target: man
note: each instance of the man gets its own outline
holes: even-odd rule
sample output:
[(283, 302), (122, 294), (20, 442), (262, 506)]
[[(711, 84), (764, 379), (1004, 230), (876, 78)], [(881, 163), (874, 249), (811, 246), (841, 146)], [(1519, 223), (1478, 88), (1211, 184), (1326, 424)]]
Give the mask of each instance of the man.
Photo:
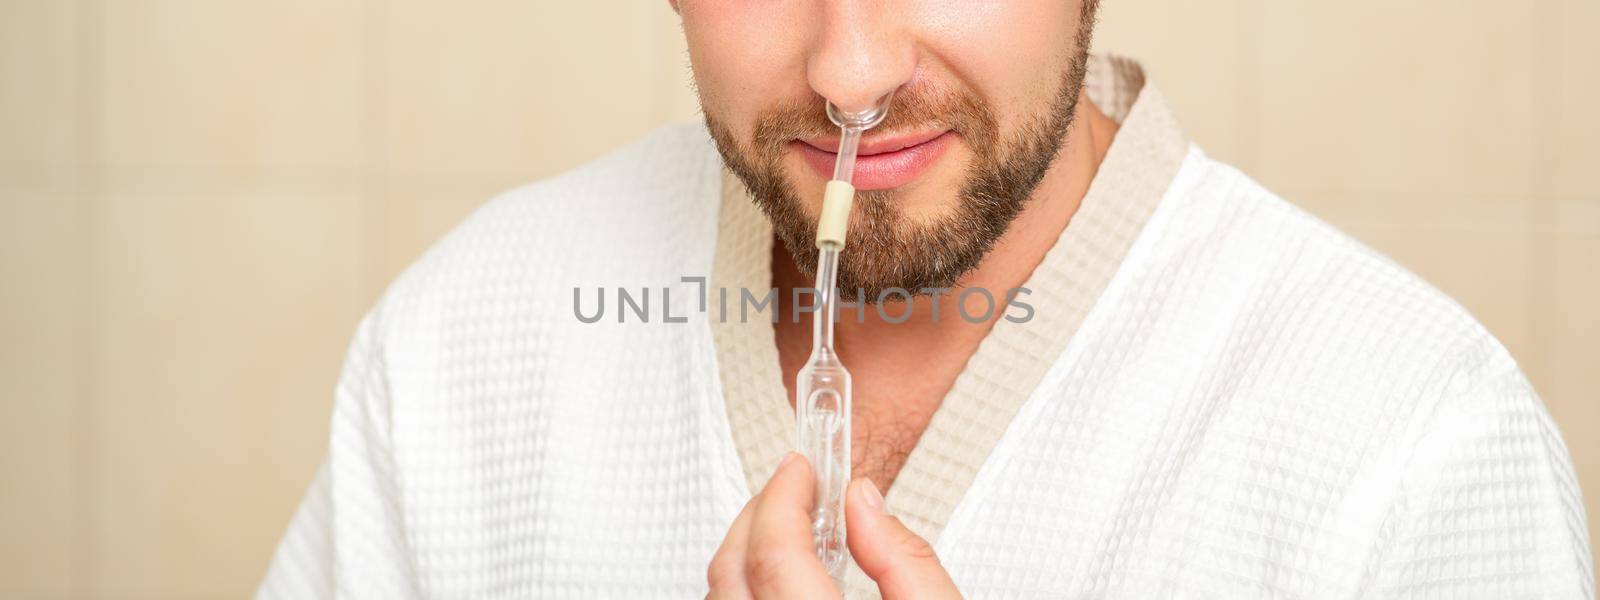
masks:
[[(510, 192), (482, 208), (398, 280), (359, 328), (338, 391), (329, 453), (260, 590), (263, 597), (632, 597), (1005, 596), (1592, 597), (1593, 583), (1580, 501), (1566, 448), (1507, 350), (1457, 305), (1389, 261), (1289, 205), (1191, 145), (1136, 62), (1089, 55), (1093, 0), (915, 3), (677, 1), (706, 126), (671, 127), (566, 175)], [(888, 120), (864, 136), (839, 287), (858, 306), (842, 311), (835, 342), (854, 379), (854, 475), (845, 496), (852, 565), (839, 590), (814, 556), (809, 535), (812, 470), (792, 454), (794, 378), (811, 351), (811, 315), (800, 308), (816, 264), (811, 238), (838, 141), (822, 103), (858, 110), (893, 92)]]

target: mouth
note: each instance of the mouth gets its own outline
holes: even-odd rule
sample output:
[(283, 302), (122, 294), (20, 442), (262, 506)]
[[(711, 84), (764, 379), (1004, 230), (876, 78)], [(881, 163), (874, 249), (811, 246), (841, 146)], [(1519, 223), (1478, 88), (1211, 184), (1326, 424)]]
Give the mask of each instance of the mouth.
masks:
[[(859, 190), (873, 190), (890, 189), (906, 185), (919, 177), (934, 163), (951, 141), (953, 132), (948, 130), (935, 130), (862, 139), (860, 143), (852, 183)], [(840, 139), (836, 136), (801, 139), (790, 142), (815, 172), (825, 180), (832, 178)]]

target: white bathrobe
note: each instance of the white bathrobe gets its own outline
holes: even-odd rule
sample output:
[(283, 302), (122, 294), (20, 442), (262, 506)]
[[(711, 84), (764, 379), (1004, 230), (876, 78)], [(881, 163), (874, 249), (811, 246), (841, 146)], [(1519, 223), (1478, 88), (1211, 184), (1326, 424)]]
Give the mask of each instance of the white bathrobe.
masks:
[[(1392, 262), (1277, 197), (1187, 142), (1158, 93), (1131, 60), (1095, 58), (1087, 90), (1121, 127), (1080, 209), (1027, 283), (1034, 319), (999, 322), (973, 355), (887, 494), (888, 509), (930, 540), (963, 593), (976, 597), (1482, 597), (1593, 597), (1593, 570), (1578, 487), (1558, 431), (1509, 353), (1460, 306)], [(338, 386), (328, 453), (259, 590), (264, 598), (696, 598), (705, 594), (704, 569), (732, 520), (791, 441), (792, 425), (768, 320), (739, 318), (739, 289), (770, 287), (772, 231), (735, 179), (726, 176), (703, 125), (670, 126), (570, 173), (508, 192), (473, 214), (398, 279), (359, 327)], [(649, 298), (647, 321), (616, 305), (618, 287)], [(855, 569), (848, 579), (849, 596), (873, 596), (876, 589)], [(588, 324), (599, 287), (607, 289), (605, 318)]]

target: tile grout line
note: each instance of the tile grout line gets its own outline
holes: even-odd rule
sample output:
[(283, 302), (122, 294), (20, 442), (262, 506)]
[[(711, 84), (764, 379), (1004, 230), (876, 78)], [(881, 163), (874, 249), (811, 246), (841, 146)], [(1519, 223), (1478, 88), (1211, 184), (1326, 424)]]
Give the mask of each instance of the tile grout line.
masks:
[[(650, 63), (652, 76), (651, 88), (650, 117), (656, 121), (663, 121), (667, 111), (665, 104), (665, 91), (669, 85), (662, 67), (667, 61), (652, 51), (646, 59)], [(644, 17), (653, 50), (663, 50), (665, 41), (659, 27), (655, 27), (653, 23), (653, 17), (648, 14)], [(652, 10), (661, 10), (658, 2), (657, 8)]]
[(94, 500), (102, 495), (98, 487), (98, 470), (95, 459), (95, 440), (99, 439), (96, 416), (100, 389), (100, 372), (103, 368), (102, 352), (96, 342), (103, 326), (101, 294), (105, 270), (101, 264), (104, 242), (99, 235), (104, 211), (103, 175), (99, 158), (101, 131), (96, 105), (100, 96), (99, 80), (103, 70), (100, 53), (103, 49), (100, 22), (102, 6), (98, 0), (79, 0), (77, 20), (77, 93), (75, 103), (75, 194), (80, 210), (77, 226), (83, 242), (79, 249), (79, 296), (73, 308), (80, 318), (73, 344), (82, 371), (74, 389), (77, 439), (74, 444), (73, 466), (77, 473), (78, 496), (73, 500), (73, 563), (69, 568), (69, 594), (78, 597), (90, 596), (97, 586), (100, 575), (98, 550), (96, 542)]
[(1560, 30), (1561, 12), (1559, 5), (1536, 4), (1529, 9), (1536, 12), (1531, 22), (1532, 45), (1529, 49), (1530, 63), (1538, 66), (1533, 73), (1535, 84), (1527, 90), (1534, 113), (1533, 126), (1529, 134), (1533, 150), (1533, 167), (1528, 184), (1532, 194), (1531, 205), (1530, 257), (1534, 263), (1525, 275), (1524, 282), (1536, 296), (1526, 307), (1531, 348), (1527, 364), (1533, 366), (1532, 380), (1547, 380), (1551, 375), (1548, 369), (1550, 328), (1545, 321), (1549, 310), (1536, 310), (1535, 306), (1550, 306), (1558, 294), (1554, 270), (1555, 247), (1553, 237), (1558, 235), (1554, 214), (1555, 208), (1549, 184), (1551, 167), (1554, 163), (1552, 130), (1562, 87), (1561, 76)]
[(1240, 155), (1238, 159), (1247, 170), (1259, 170), (1262, 141), (1261, 136), (1261, 96), (1266, 92), (1261, 78), (1265, 70), (1262, 62), (1264, 58), (1264, 20), (1263, 7), (1259, 0), (1243, 0), (1237, 4), (1244, 9), (1238, 16), (1241, 35), (1235, 45), (1236, 65), (1240, 70), (1239, 82), (1241, 102), (1237, 108), (1239, 120)]
[[(654, 49), (664, 56), (657, 56), (653, 53), (655, 79), (652, 91), (654, 97), (653, 101), (652, 116), (657, 123), (676, 122), (679, 95), (682, 91), (683, 77), (687, 75), (688, 85), (692, 88), (694, 84), (687, 49), (679, 49), (679, 42), (683, 35), (681, 19), (675, 12), (669, 18), (674, 25), (664, 31), (662, 27), (651, 26)], [(672, 11), (670, 6), (660, 10)], [(697, 106), (696, 114), (700, 114)]]
[(363, 283), (356, 299), (357, 310), (364, 314), (368, 307), (382, 292), (386, 285), (387, 261), (385, 242), (391, 225), (386, 205), (388, 166), (384, 154), (385, 89), (387, 80), (384, 36), (386, 11), (385, 0), (365, 0), (361, 35), (364, 39), (360, 97), (362, 158), (361, 163), (362, 199), (359, 214), (362, 221), (360, 227), (365, 237), (360, 265)]

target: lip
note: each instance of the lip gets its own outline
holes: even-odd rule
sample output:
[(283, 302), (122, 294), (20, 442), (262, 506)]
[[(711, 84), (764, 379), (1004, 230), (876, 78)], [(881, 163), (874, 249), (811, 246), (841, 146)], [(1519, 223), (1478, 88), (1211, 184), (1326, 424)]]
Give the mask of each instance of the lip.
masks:
[[(949, 144), (952, 131), (938, 130), (863, 139), (858, 148), (858, 155), (852, 183), (859, 190), (874, 190), (895, 188), (914, 181), (933, 164)], [(831, 179), (836, 160), (839, 137), (833, 136), (825, 138), (809, 138), (791, 142), (809, 165), (822, 179)]]

